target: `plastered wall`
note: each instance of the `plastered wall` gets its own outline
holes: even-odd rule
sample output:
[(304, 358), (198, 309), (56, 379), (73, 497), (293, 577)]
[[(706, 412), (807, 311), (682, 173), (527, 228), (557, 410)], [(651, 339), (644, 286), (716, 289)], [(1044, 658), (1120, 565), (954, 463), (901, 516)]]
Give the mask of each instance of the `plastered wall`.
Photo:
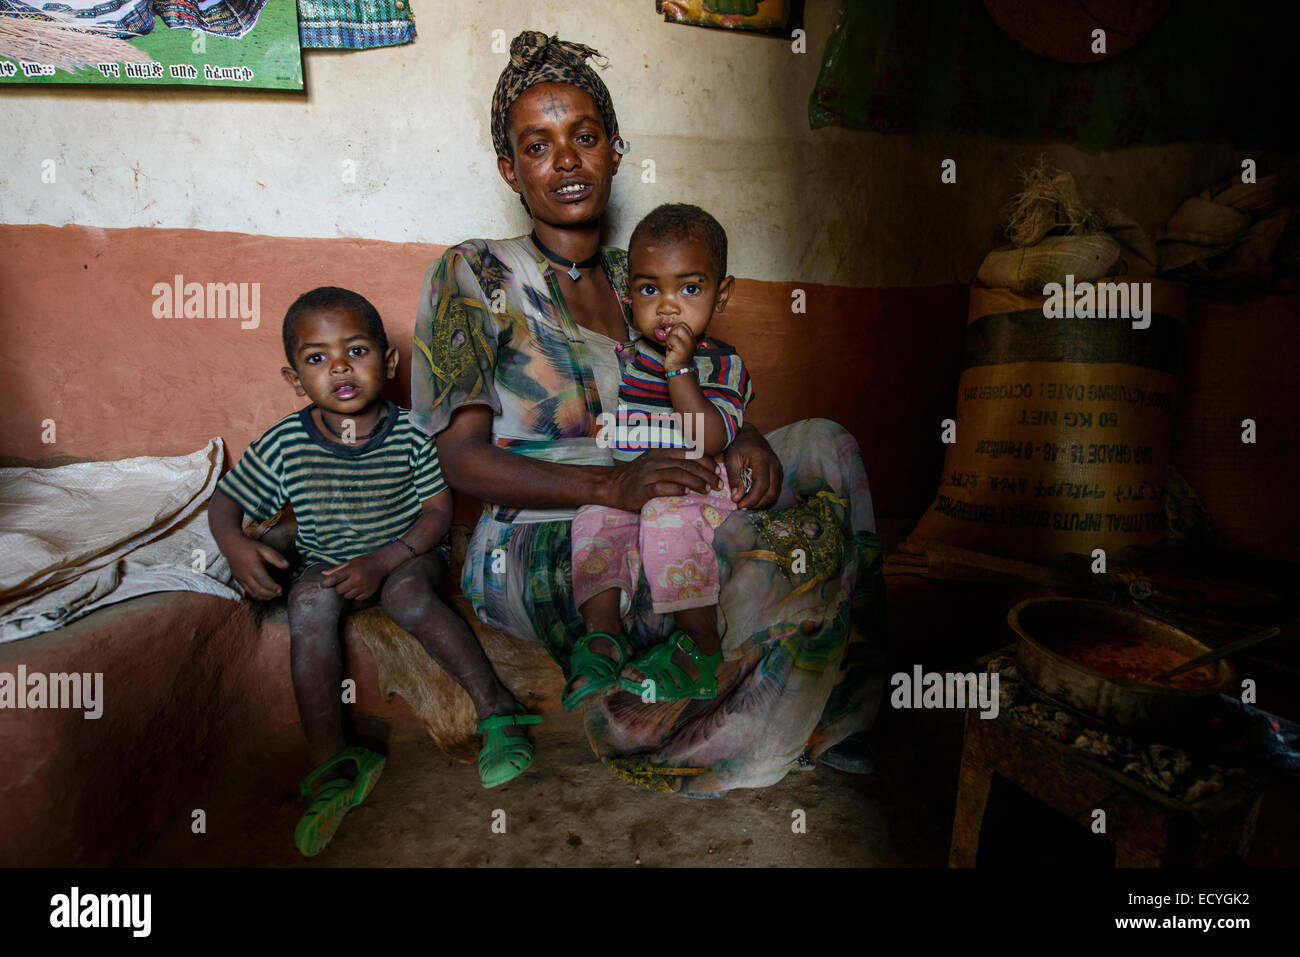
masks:
[[(497, 175), (487, 122), (491, 93), (507, 55), (492, 50), (493, 30), (539, 29), (594, 46), (609, 59), (605, 73), (631, 151), (615, 183), (608, 238), (622, 244), (638, 218), (662, 201), (694, 201), (713, 211), (730, 230), (732, 272), (746, 278), (858, 286), (920, 286), (971, 281), (984, 253), (997, 241), (997, 210), (1014, 188), (1014, 164), (1042, 150), (1149, 226), (1161, 222), (1184, 196), (1239, 165), (1239, 152), (1224, 145), (1190, 144), (1093, 154), (1060, 145), (1006, 142), (983, 136), (897, 136), (808, 127), (807, 104), (839, 0), (807, 0), (807, 53), (781, 40), (663, 23), (648, 0), (412, 0), (420, 38), (406, 47), (354, 52), (308, 52), (305, 57), (306, 94), (152, 89), (6, 88), (0, 96), (6, 160), (0, 168), (0, 221), (17, 224), (188, 228), (282, 236), (345, 237), (446, 244), (477, 235), (517, 235), (527, 228), (522, 208)], [(945, 157), (958, 161), (957, 184), (940, 184), (939, 167)], [(41, 182), (42, 162), (55, 160), (56, 182)], [(644, 161), (654, 160), (655, 183), (641, 181)]]

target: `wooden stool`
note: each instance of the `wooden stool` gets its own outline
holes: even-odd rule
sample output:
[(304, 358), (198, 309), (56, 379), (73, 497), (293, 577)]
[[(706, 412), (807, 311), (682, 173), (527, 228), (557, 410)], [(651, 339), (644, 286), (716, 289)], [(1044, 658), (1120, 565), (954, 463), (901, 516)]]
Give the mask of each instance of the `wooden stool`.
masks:
[(958, 791), (949, 860), (949, 867), (975, 867), (983, 820), (994, 773), (1000, 774), (1022, 790), (1083, 825), (1091, 828), (1095, 808), (1105, 811), (1105, 837), (1115, 845), (1116, 867), (1181, 867), (1210, 865), (1234, 853), (1244, 860), (1248, 854), (1263, 795), (1272, 778), (1254, 771), (1193, 805), (1160, 792), (1004, 712), (998, 719), (985, 720), (974, 710), (967, 711)]

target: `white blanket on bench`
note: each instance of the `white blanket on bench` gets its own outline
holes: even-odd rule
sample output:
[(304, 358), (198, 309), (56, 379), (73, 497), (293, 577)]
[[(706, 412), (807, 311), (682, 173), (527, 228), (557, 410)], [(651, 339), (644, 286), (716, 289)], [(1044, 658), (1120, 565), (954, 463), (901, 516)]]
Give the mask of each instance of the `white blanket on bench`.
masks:
[(157, 591), (196, 591), (240, 601), (242, 595), (231, 587), (230, 571), (208, 529), (206, 506), (220, 475), (225, 448), (219, 436), (191, 455), (172, 457), (140, 457), (116, 461), (79, 463), (53, 468), (0, 468), (0, 643), (33, 636), (60, 627), (108, 604)]

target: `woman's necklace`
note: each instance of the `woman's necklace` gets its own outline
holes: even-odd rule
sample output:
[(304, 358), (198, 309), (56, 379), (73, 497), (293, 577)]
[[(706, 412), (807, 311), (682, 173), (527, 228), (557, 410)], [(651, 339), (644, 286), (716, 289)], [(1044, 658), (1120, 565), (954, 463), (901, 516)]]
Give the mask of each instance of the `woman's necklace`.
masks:
[(580, 262), (576, 262), (560, 255), (542, 243), (534, 229), (529, 236), (542, 253), (553, 262), (560, 264), (567, 262), (571, 264), (567, 270), (568, 275), (575, 281), (582, 278), (579, 269), (588, 268), (598, 264), (601, 260), (599, 248), (594, 255)]
[(337, 438), (346, 443), (351, 444), (355, 444), (363, 440), (370, 439), (382, 429), (386, 423), (387, 419), (387, 410), (385, 409), (372, 431), (362, 436), (354, 436), (350, 439), (333, 429), (322, 411), (318, 409), (319, 418), (322, 423), (329, 432)]

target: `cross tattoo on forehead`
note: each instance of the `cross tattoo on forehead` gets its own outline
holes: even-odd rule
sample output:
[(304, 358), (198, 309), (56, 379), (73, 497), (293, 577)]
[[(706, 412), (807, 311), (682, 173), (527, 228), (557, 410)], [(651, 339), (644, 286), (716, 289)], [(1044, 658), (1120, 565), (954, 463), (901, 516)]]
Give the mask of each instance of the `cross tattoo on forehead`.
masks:
[(557, 99), (554, 94), (550, 94), (542, 110), (542, 112), (556, 120), (568, 113), (568, 109), (564, 102)]

